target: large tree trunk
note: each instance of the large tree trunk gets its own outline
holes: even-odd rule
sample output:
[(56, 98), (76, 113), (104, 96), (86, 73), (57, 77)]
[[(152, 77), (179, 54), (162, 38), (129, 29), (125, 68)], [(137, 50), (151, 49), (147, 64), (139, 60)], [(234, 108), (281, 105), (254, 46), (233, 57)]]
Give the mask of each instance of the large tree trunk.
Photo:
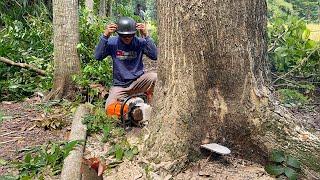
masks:
[(154, 116), (149, 124), (151, 134), (147, 142), (147, 157), (154, 162), (171, 162), (177, 159), (188, 161), (198, 152), (201, 144), (209, 141), (223, 144), (230, 147), (234, 152), (239, 151), (249, 158), (255, 156), (261, 157), (260, 162), (264, 160), (269, 152), (273, 149), (282, 149), (300, 160), (305, 166), (318, 172), (320, 171), (320, 142), (318, 137), (306, 131), (295, 123), (293, 117), (284, 109), (277, 105), (265, 83), (267, 69), (266, 40), (266, 2), (258, 0), (240, 0), (236, 1), (226, 0), (214, 1), (184, 0), (178, 1), (158, 0), (159, 34), (159, 43), (160, 55), (158, 65), (158, 81), (155, 89)]
[(75, 93), (75, 85), (72, 81), (72, 76), (80, 72), (80, 63), (79, 58), (76, 47), (79, 41), (78, 10), (78, 0), (72, 0), (68, 1), (64, 0), (53, 0), (53, 15), (54, 37), (54, 81), (53, 88), (49, 94), (47, 95), (46, 100), (51, 99), (70, 98), (74, 97)]

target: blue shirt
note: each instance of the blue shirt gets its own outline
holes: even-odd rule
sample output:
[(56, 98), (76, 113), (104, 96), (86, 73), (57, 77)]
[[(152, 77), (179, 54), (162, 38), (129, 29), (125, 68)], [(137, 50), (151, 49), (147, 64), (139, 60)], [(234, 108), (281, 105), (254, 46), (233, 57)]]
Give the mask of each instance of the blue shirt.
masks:
[(132, 41), (129, 45), (123, 43), (119, 36), (113, 36), (108, 38), (103, 35), (100, 37), (100, 41), (95, 50), (95, 58), (98, 60), (102, 60), (106, 57), (110, 55), (113, 61), (113, 86), (119, 86), (126, 87), (130, 85), (130, 84), (144, 73), (143, 68), (143, 63), (142, 58), (143, 54), (147, 55), (151, 60), (157, 60), (157, 50), (155, 45), (153, 41), (150, 37), (142, 38), (135, 36)]

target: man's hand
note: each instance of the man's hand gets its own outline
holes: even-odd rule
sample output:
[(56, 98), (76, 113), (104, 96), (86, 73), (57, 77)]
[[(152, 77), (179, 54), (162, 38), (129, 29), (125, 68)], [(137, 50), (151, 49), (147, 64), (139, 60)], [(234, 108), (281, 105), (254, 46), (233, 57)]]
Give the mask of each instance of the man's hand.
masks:
[(136, 23), (136, 29), (140, 31), (142, 37), (144, 37), (148, 36), (148, 31), (146, 27), (146, 24), (142, 23)]
[(113, 23), (109, 23), (111, 24), (108, 24), (104, 32), (104, 34), (106, 37), (110, 37), (112, 33), (114, 33), (117, 29), (117, 24)]

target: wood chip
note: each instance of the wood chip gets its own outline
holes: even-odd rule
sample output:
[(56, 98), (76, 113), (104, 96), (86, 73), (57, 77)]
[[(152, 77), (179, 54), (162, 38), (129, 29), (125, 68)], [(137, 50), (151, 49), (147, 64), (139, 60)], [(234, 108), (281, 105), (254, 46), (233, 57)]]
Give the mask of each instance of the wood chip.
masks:
[(1, 145), (4, 144), (16, 141), (19, 139), (13, 139), (15, 140), (10, 140), (2, 142), (0, 142)]
[(0, 135), (0, 137), (6, 136), (17, 132), (18, 131), (10, 131), (12, 132), (8, 132)]
[(2, 104), (9, 105), (13, 104), (13, 102), (11, 101), (2, 101)]
[(199, 176), (203, 176), (210, 177), (211, 175), (207, 172), (203, 171), (199, 171), (198, 174)]
[(142, 178), (143, 174), (141, 173), (140, 173), (137, 175), (132, 179), (137, 180), (141, 178)]
[(24, 126), (24, 127), (21, 128), (21, 131), (24, 131), (28, 128)]
[(37, 125), (36, 124), (34, 125), (27, 130), (30, 131), (36, 127)]

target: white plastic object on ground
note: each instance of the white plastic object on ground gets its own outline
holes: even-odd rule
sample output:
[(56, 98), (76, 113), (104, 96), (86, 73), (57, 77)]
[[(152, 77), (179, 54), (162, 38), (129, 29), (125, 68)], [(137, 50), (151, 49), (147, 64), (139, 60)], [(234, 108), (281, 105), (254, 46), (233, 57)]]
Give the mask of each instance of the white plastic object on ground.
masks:
[(226, 155), (231, 153), (230, 149), (227, 148), (227, 147), (214, 143), (210, 143), (212, 144), (206, 144), (199, 146), (206, 149), (207, 149), (211, 151), (222, 155)]

